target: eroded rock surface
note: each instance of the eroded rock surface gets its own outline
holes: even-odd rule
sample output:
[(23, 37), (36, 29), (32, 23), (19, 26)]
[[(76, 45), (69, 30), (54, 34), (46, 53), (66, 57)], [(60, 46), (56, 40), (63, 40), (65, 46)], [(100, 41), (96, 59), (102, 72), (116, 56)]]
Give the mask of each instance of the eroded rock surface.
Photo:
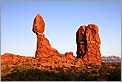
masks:
[[(66, 65), (76, 62), (76, 64), (81, 65), (85, 64), (94, 63), (98, 65), (100, 65), (102, 61), (101, 59), (100, 46), (101, 41), (100, 40), (98, 32), (98, 27), (94, 24), (90, 24), (87, 26), (81, 26), (78, 30), (76, 34), (77, 50), (77, 58), (79, 59), (77, 59), (74, 57), (72, 52), (68, 53), (66, 53), (62, 55), (55, 49), (51, 47), (49, 40), (45, 37), (45, 34), (43, 34), (45, 27), (45, 23), (42, 17), (38, 14), (37, 15), (34, 20), (33, 27), (33, 32), (36, 33), (37, 37), (37, 48), (35, 57), (38, 58), (39, 58), (43, 61), (42, 59), (46, 58), (46, 59), (55, 61), (56, 62), (61, 65), (61, 63), (64, 64), (61, 62), (65, 62)], [(60, 57), (62, 57), (67, 60), (66, 61), (62, 61), (62, 60), (57, 61), (56, 59), (60, 59)]]
[(33, 25), (33, 29), (32, 29), (35, 34), (36, 32), (37, 36), (38, 34), (42, 34), (44, 32), (45, 28), (45, 23), (43, 19), (40, 14), (37, 14), (34, 20)]
[(39, 35), (37, 35), (37, 47), (36, 54), (36, 58), (47, 58), (51, 56), (55, 55), (55, 56), (60, 54), (56, 49), (52, 48), (50, 44), (48, 39), (44, 37), (46, 36), (43, 34)]
[(45, 23), (42, 17), (38, 14), (37, 15), (34, 20), (33, 27), (33, 29), (32, 29), (35, 34), (36, 32), (37, 38), (37, 48), (35, 57), (38, 58), (48, 58), (50, 56), (55, 55), (59, 55), (59, 53), (56, 49), (52, 48), (50, 44), (48, 39), (44, 37), (46, 36), (43, 34), (43, 33), (45, 29)]
[(101, 44), (100, 38), (98, 32), (98, 27), (94, 24), (90, 24), (87, 26), (81, 26), (78, 30), (76, 34), (76, 38), (77, 48), (77, 58), (82, 58), (82, 59), (85, 64), (94, 63), (98, 65), (100, 65), (102, 61), (101, 57), (100, 48), (100, 42)]
[(46, 38), (44, 33), (45, 25), (45, 24), (43, 19), (38, 13), (34, 20), (33, 27), (33, 32), (36, 33), (37, 37), (37, 49), (35, 55), (35, 57), (31, 57), (15, 55), (10, 53), (6, 53), (1, 56), (2, 57), (2, 61), (1, 61), (3, 65), (2, 66), (2, 70), (8, 63), (8, 65), (13, 66), (19, 66), (28, 65), (33, 68), (44, 69), (49, 70), (57, 68), (62, 68), (66, 70), (67, 69), (74, 67), (80, 67), (82, 68), (85, 64), (94, 63), (98, 65), (102, 64), (101, 63), (101, 59), (100, 48), (100, 40), (98, 32), (98, 27), (96, 25), (92, 24), (91, 24), (87, 26), (81, 26), (78, 30), (76, 34), (77, 48), (77, 59), (73, 54), (73, 52), (67, 52), (64, 54), (60, 54), (56, 49), (52, 48), (50, 43), (48, 39)]

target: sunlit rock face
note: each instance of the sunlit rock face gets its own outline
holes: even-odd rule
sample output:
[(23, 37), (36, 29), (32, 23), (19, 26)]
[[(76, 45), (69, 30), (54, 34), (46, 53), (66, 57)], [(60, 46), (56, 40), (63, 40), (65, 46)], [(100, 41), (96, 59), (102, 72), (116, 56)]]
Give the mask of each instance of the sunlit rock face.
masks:
[(88, 24), (90, 25), (86, 26), (85, 25), (80, 27), (76, 33), (76, 37), (77, 49), (77, 58), (82, 58), (82, 59), (85, 64), (94, 63), (97, 65), (101, 65), (102, 60), (101, 58), (100, 47), (100, 43), (101, 43), (98, 31), (98, 29), (97, 25), (93, 24)]
[(36, 32), (37, 36), (38, 34), (42, 34), (44, 32), (45, 28), (45, 23), (43, 19), (40, 14), (37, 14), (34, 20), (33, 25), (33, 29), (32, 29), (35, 34)]
[(35, 56), (37, 58), (48, 58), (50, 56), (55, 55), (59, 55), (59, 53), (56, 49), (52, 48), (49, 41), (45, 36), (45, 34), (43, 34), (43, 33), (45, 29), (45, 23), (42, 17), (40, 16), (42, 15), (37, 14), (37, 15), (34, 20), (33, 25), (33, 29), (32, 29), (35, 34), (36, 32), (37, 38), (37, 48)]
[(45, 25), (43, 18), (38, 14), (37, 15), (34, 20), (33, 27), (33, 29), (32, 29), (35, 34), (36, 32), (37, 38), (37, 49), (35, 54), (35, 58), (38, 59), (40, 59), (40, 62), (42, 66), (51, 66), (52, 68), (57, 67), (62, 67), (60, 68), (64, 67), (67, 67), (74, 66), (75, 58), (75, 56), (73, 56), (73, 52), (67, 52), (64, 54), (60, 54), (57, 50), (52, 47), (51, 46), (51, 45), (48, 39), (46, 38), (44, 33)]
[[(72, 52), (68, 53), (68, 52), (63, 55), (60, 54), (57, 50), (52, 47), (51, 46), (51, 45), (48, 39), (46, 38), (44, 33), (45, 29), (45, 23), (42, 17), (40, 16), (42, 15), (37, 14), (37, 15), (34, 20), (33, 25), (33, 29), (32, 29), (35, 34), (36, 32), (37, 38), (37, 49), (35, 55), (35, 57), (41, 59), (43, 63), (43, 59), (49, 60), (51, 61), (55, 61), (58, 63), (56, 64), (62, 63), (64, 65), (64, 61), (62, 62), (61, 62), (63, 57), (65, 57), (63, 58), (67, 60), (66, 61), (65, 65), (71, 66), (75, 61), (76, 63), (76, 65), (81, 65), (85, 64), (94, 63), (97, 65), (101, 65), (102, 59), (101, 60), (100, 45), (101, 42), (100, 39), (98, 32), (98, 27), (94, 24), (90, 24), (87, 26), (81, 26), (78, 30), (76, 34), (77, 50), (77, 58), (79, 59), (77, 59), (74, 57)], [(59, 59), (59, 61), (56, 60)], [(71, 65), (69, 65), (70, 63)]]

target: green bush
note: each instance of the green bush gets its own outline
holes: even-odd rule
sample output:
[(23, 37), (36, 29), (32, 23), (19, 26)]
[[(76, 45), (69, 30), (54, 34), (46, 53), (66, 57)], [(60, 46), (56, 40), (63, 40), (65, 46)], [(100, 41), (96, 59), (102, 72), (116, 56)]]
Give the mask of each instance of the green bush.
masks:
[(106, 76), (108, 76), (108, 79), (106, 80), (111, 81), (120, 81), (121, 79), (121, 68), (119, 67), (115, 67), (117, 68), (110, 69), (108, 73), (110, 73)]

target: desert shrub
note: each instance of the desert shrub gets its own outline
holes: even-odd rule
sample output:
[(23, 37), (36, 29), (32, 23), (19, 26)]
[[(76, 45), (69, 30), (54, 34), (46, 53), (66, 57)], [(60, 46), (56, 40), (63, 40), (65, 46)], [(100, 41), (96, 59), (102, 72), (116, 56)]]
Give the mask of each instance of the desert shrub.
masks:
[(109, 68), (108, 70), (107, 66), (102, 66), (100, 70), (98, 71), (100, 76), (101, 77), (105, 80), (109, 79), (108, 78), (107, 76)]
[[(28, 81), (39, 80), (40, 76), (37, 75), (40, 75), (40, 71), (39, 70), (27, 69), (29, 70), (24, 70), (21, 72), (15, 72), (17, 73), (13, 74), (14, 80), (19, 81)], [(43, 74), (43, 73), (42, 72), (42, 74)]]
[(98, 71), (96, 70), (92, 70), (91, 73), (96, 74), (98, 74)]
[(46, 71), (46, 70), (32, 69), (26, 69), (22, 67), (16, 67), (14, 68), (18, 71), (14, 72), (13, 72), (7, 76), (9, 76), (12, 77), (14, 81), (66, 81), (70, 80), (71, 76), (70, 77), (71, 73), (69, 76), (69, 72), (68, 74), (64, 74), (66, 73), (62, 70), (61, 72), (61, 69), (58, 73)]
[(98, 77), (92, 74), (89, 74), (85, 79), (85, 81), (97, 81), (98, 79)]
[[(12, 80), (17, 81), (95, 81), (99, 80), (114, 81), (120, 81), (121, 79), (121, 65), (117, 65), (113, 64), (111, 65), (115, 66), (115, 68), (111, 68), (111, 69), (108, 67), (112, 64), (105, 64), (101, 66), (89, 65), (90, 69), (86, 67), (80, 69), (83, 69), (80, 71), (76, 70), (79, 69), (72, 66), (71, 68), (70, 68), (64, 71), (64, 69), (62, 68), (55, 68), (55, 71), (57, 72), (53, 72), (45, 70), (35, 69), (29, 68), (29, 67), (25, 65), (26, 66), (16, 66), (14, 67), (14, 71), (9, 74), (8, 76), (12, 78)], [(45, 68), (49, 68), (48, 66)], [(5, 70), (9, 70), (8, 68)], [(51, 66), (50, 69), (52, 69)]]
[(66, 75), (65, 72), (61, 71), (60, 72), (56, 74), (56, 81), (69, 81), (70, 79), (70, 77), (67, 73)]
[(109, 72), (108, 76), (107, 74), (108, 78), (107, 80), (110, 81), (121, 81), (121, 68), (119, 67), (115, 67), (117, 68), (109, 69), (109, 70), (108, 74)]
[(54, 76), (56, 81), (68, 81), (70, 76), (64, 72), (63, 68), (59, 68), (61, 67), (57, 68), (56, 67), (56, 71), (57, 71), (59, 72), (54, 75), (56, 76)]
[(64, 70), (62, 68), (58, 67), (59, 68), (55, 68), (55, 70), (60, 72), (64, 72)]
[(14, 71), (21, 72), (27, 69), (29, 67), (25, 66), (14, 66), (14, 68), (13, 73)]
[[(101, 69), (99, 71), (100, 76), (105, 80), (108, 81), (121, 81), (121, 64), (119, 63), (104, 63), (103, 65), (102, 63)], [(109, 68), (109, 66), (113, 66), (112, 67), (114, 66), (114, 68)]]
[(77, 78), (76, 76), (75, 79), (77, 81), (85, 81), (88, 76), (90, 73), (88, 71), (85, 70), (78, 72)]
[(38, 69), (26, 69), (28, 70), (24, 70), (21, 72), (17, 72), (11, 75), (15, 78), (12, 80), (19, 81), (36, 81), (40, 80), (44, 81), (45, 80), (50, 80), (47, 78), (53, 76), (53, 73), (51, 73), (47, 71), (42, 71)]
[(75, 80), (75, 79), (77, 76), (74, 71), (74, 69), (70, 68), (72, 69), (67, 70), (65, 74), (65, 81), (68, 80), (66, 81), (71, 81)]

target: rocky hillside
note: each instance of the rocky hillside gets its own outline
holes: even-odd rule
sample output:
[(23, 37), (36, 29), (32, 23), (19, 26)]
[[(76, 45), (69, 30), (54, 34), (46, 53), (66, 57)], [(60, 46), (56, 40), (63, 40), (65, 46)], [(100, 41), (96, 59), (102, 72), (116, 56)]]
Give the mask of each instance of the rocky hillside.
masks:
[[(54, 58), (42, 59), (42, 60), (31, 57), (15, 55), (10, 53), (6, 53), (2, 55), (1, 56), (1, 80), (4, 81), (113, 81), (115, 80), (120, 81), (121, 79), (121, 63), (102, 63), (101, 66), (95, 65), (96, 64), (79, 65), (75, 64), (75, 65), (71, 63), (66, 63), (71, 61), (73, 62), (71, 58), (69, 58), (65, 59), (65, 58), (61, 56), (60, 59), (56, 59), (53, 57)], [(71, 53), (66, 53), (65, 55), (69, 54), (73, 54)], [(58, 62), (56, 61), (61, 60), (63, 61)]]

